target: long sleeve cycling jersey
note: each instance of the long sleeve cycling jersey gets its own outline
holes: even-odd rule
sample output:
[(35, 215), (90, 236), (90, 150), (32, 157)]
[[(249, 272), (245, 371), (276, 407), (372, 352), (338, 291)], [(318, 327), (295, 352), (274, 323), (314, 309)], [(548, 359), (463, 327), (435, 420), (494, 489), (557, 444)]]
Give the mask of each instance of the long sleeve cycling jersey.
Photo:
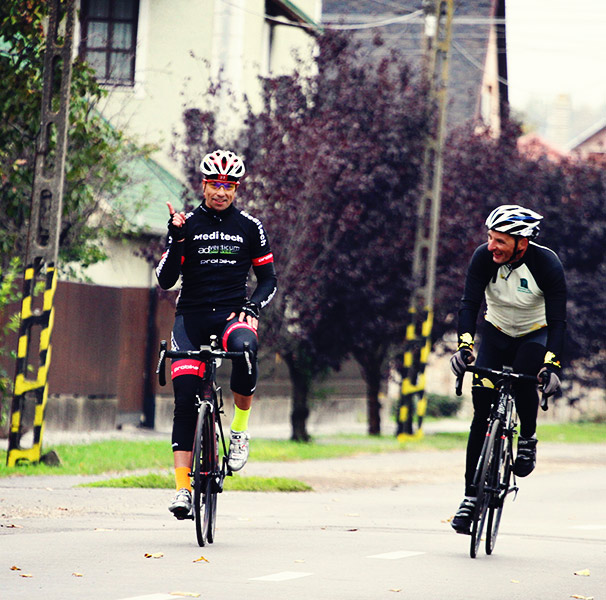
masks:
[(186, 314), (202, 310), (239, 310), (247, 300), (247, 278), (251, 265), (257, 279), (257, 284), (250, 300), (262, 308), (270, 302), (277, 290), (277, 280), (268, 238), (260, 220), (232, 205), (220, 212), (209, 210), (204, 204), (187, 214), (183, 230), (184, 241), (175, 241), (168, 234), (166, 248), (156, 269), (159, 285), (166, 290), (175, 285), (181, 274), (182, 280), (177, 306), (177, 314)]
[(521, 260), (510, 265), (500, 265), (495, 263), (486, 243), (478, 247), (473, 255), (468, 268), (464, 292), (459, 313), (458, 332), (460, 341), (467, 333), (474, 339), (477, 317), (483, 298), (486, 302), (485, 320), (510, 337), (520, 337), (544, 327), (548, 328), (547, 350), (559, 360), (564, 344), (566, 321), (566, 309), (567, 291), (563, 267), (557, 255), (550, 249), (531, 242)]

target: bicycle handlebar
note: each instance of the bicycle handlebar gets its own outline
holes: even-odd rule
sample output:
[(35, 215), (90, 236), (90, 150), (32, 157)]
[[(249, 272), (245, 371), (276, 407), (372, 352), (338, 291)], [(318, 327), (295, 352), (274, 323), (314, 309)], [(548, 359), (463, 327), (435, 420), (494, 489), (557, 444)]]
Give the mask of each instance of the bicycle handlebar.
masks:
[[(543, 386), (546, 382), (546, 377), (548, 377), (547, 373), (542, 374), (540, 383), (535, 376), (518, 373), (516, 373), (510, 370), (497, 370), (484, 367), (480, 367), (472, 365), (468, 365), (466, 368), (467, 371), (481, 375), (493, 376), (520, 381), (524, 381), (538, 385)], [(455, 390), (457, 396), (461, 396), (464, 374), (457, 377)], [(543, 393), (540, 401), (541, 409), (545, 411), (548, 409), (548, 397)], [(542, 387), (538, 388), (542, 390)]]
[(156, 372), (159, 378), (159, 384), (163, 387), (166, 383), (165, 367), (164, 367), (166, 358), (190, 358), (198, 360), (202, 362), (207, 362), (213, 359), (229, 359), (246, 358), (248, 369), (250, 375), (252, 372), (251, 352), (248, 343), (244, 343), (244, 351), (240, 352), (230, 352), (216, 349), (209, 345), (203, 345), (197, 350), (168, 350), (166, 340), (161, 340), (160, 347), (159, 359)]

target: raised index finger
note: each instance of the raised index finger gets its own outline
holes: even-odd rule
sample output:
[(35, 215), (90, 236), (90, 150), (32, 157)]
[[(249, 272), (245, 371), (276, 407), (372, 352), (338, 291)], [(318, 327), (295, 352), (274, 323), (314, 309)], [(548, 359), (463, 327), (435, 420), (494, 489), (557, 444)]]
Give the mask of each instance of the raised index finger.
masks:
[(176, 211), (170, 202), (167, 201), (166, 203), (169, 210), (170, 217), (176, 213)]

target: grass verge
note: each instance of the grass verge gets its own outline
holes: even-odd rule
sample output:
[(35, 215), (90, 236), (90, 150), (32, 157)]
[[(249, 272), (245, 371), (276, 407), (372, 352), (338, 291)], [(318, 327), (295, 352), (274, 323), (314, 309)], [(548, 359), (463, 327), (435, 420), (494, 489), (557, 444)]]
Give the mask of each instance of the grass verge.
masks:
[[(279, 477), (262, 477), (254, 476), (248, 477), (235, 474), (224, 479), (224, 491), (282, 492), (303, 492), (313, 490), (310, 486), (303, 482), (294, 479)], [(79, 487), (131, 488), (174, 489), (174, 475), (170, 472), (164, 473), (152, 473), (141, 475), (124, 476), (112, 479), (83, 484)]]
[[(119, 440), (109, 440), (82, 445), (59, 445), (51, 447), (60, 457), (61, 465), (55, 467), (42, 464), (20, 466), (10, 468), (6, 466), (6, 450), (0, 451), (0, 477), (36, 475), (74, 475), (123, 474), (130, 471), (169, 472), (172, 467), (172, 454), (168, 440), (137, 441)], [(392, 436), (381, 436), (343, 435), (320, 437), (308, 444), (289, 441), (254, 438), (251, 447), (251, 462), (278, 462), (334, 458), (373, 453), (417, 451), (464, 450), (468, 432), (456, 433), (436, 433), (402, 443)], [(564, 424), (541, 424), (538, 429), (538, 437), (543, 442), (570, 443), (606, 443), (606, 423), (568, 423)], [(238, 478), (228, 478), (235, 483)], [(250, 485), (258, 485), (251, 481)]]

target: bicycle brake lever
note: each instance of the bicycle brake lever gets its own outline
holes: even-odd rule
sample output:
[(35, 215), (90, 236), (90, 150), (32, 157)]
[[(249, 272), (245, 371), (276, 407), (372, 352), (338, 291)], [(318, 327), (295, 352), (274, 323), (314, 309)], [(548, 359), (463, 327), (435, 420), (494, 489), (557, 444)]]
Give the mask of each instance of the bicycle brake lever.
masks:
[(464, 375), (461, 375), (456, 377), (456, 386), (455, 388), (456, 396), (460, 396), (462, 395), (462, 391), (463, 379)]
[(547, 396), (543, 393), (541, 396), (540, 406), (543, 411), (547, 411), (548, 409), (548, 396)]
[(159, 382), (160, 386), (165, 386), (166, 382), (165, 367), (165, 356), (167, 349), (167, 342), (164, 340), (162, 340), (160, 346), (161, 350), (160, 351), (160, 356), (156, 371), (159, 377)]
[[(544, 412), (548, 410), (548, 396), (542, 393), (540, 403), (541, 408)], [(538, 388), (543, 392), (544, 387), (547, 382), (548, 376), (546, 372), (541, 373), (541, 382)]]

